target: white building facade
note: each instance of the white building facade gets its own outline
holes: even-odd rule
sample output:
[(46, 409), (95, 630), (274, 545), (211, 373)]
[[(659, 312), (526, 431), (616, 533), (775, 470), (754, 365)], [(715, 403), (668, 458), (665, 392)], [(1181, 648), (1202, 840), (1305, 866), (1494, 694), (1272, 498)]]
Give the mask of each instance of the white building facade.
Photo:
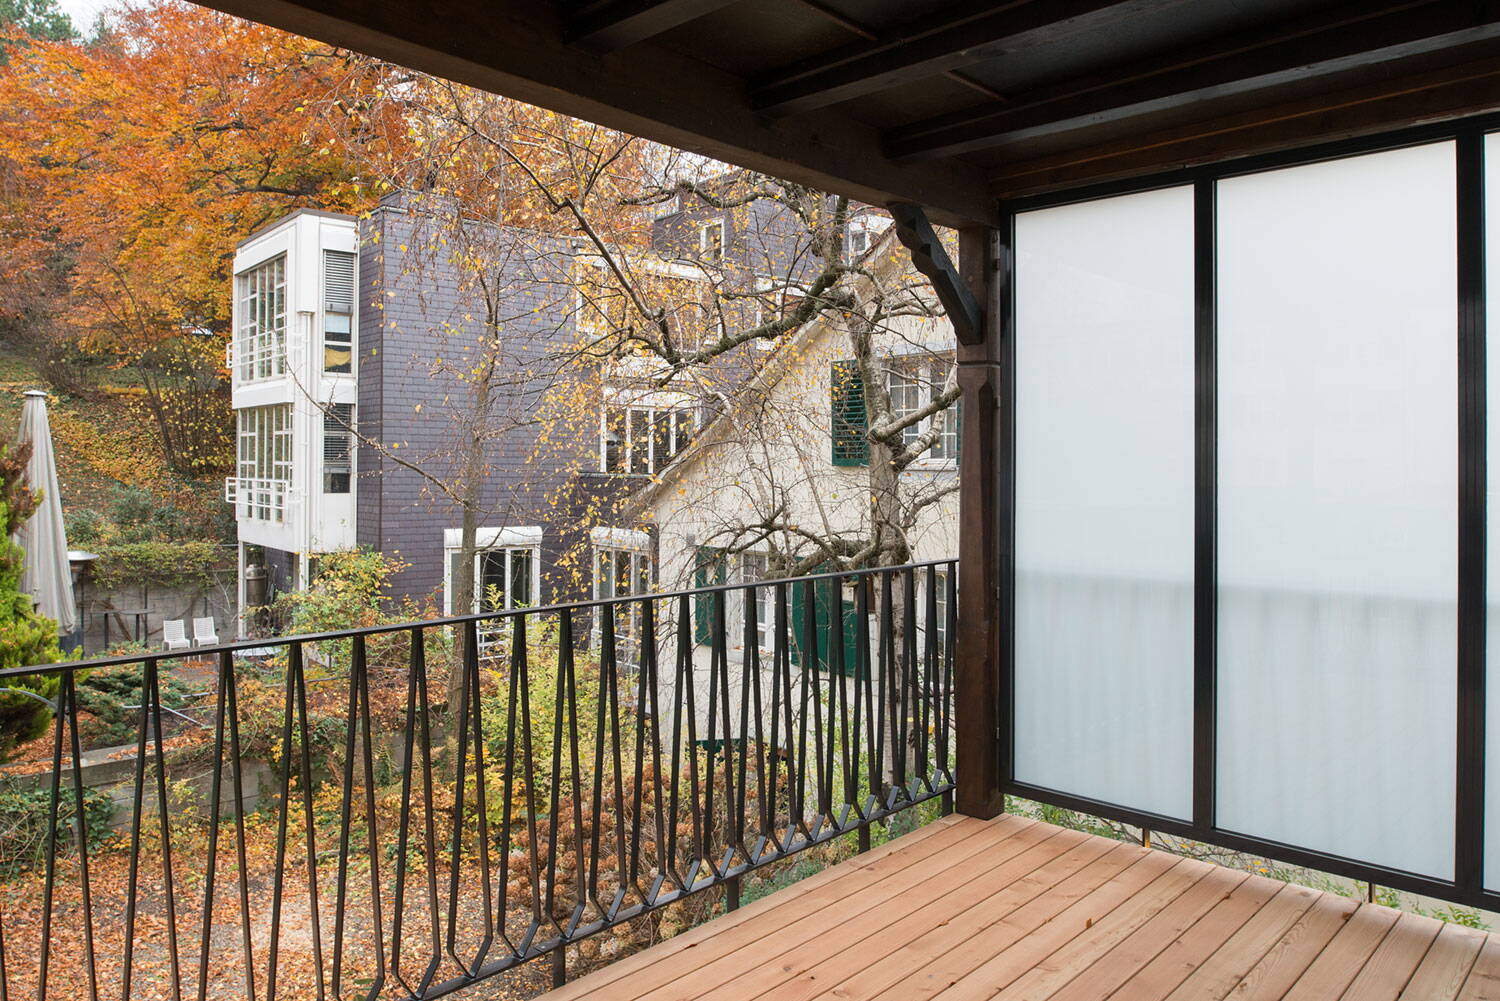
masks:
[(355, 427), (358, 372), (358, 224), (355, 217), (303, 209), (259, 231), (239, 243), (234, 260), (233, 336), (228, 355), (236, 429), (236, 470), (225, 482), (225, 500), (234, 505), (238, 535), (240, 634), (247, 630), (244, 609), (306, 584), (319, 554), (355, 548)]

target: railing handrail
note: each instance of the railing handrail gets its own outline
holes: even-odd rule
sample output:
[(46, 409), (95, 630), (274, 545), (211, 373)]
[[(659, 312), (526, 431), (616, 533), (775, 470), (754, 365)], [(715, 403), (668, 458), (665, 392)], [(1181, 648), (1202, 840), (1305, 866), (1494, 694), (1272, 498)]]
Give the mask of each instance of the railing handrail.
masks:
[(355, 637), (390, 634), (418, 628), (436, 628), (507, 619), (520, 615), (545, 615), (627, 603), (671, 599), (812, 581), (866, 577), (887, 572), (957, 567), (957, 557), (884, 567), (861, 568), (770, 580), (736, 582), (675, 590), (508, 609), (323, 632), (247, 639), (196, 648), (186, 652), (153, 651), (74, 661), (0, 669), (0, 679), (83, 671), (188, 656), (199, 658), (269, 647), (326, 642)]
[[(247, 996), (274, 997), (282, 977), (316, 977), (318, 995), (431, 1001), (544, 955), (552, 958), (554, 986), (567, 977), (566, 947), (693, 896), (720, 890), (726, 910), (739, 906), (742, 879), (790, 856), (836, 842), (860, 852), (874, 846), (874, 827), (927, 803), (926, 818), (953, 810), (955, 559), (608, 598), (221, 645), (195, 652), (213, 658), (212, 725), (178, 741), (190, 716), (169, 705), (172, 654), (158, 652), (39, 667), (59, 674), (40, 838), (5, 845), (7, 891), (35, 894), (41, 908), (8, 908), (0, 916), (0, 999), (36, 984), (35, 996), (100, 996), (99, 983), (118, 976), (122, 999), (150, 981), (209, 996), (210, 971), (235, 954)], [(127, 662), (142, 669), (123, 683), (139, 692), (127, 837), (96, 841), (104, 820), (85, 806), (90, 784), (127, 788), (130, 778), (86, 774), (97, 732), (81, 733), (86, 669)], [(231, 657), (231, 650), (287, 646), (286, 656), (261, 666)], [(486, 659), (479, 623), (499, 622), (504, 651)], [(82, 956), (65, 955), (53, 946), (81, 924)], [(165, 921), (137, 921), (142, 900), (163, 900)], [(773, 649), (755, 653), (761, 617), (772, 624)], [(370, 634), (395, 634), (395, 644), (368, 645)], [(250, 785), (246, 771), (256, 766), (270, 779)], [(237, 897), (239, 920), (219, 911)], [(129, 869), (125, 884), (98, 875)], [(729, 601), (734, 591), (770, 600)], [(688, 913), (707, 919), (717, 901)], [(730, 655), (743, 635), (746, 657)]]

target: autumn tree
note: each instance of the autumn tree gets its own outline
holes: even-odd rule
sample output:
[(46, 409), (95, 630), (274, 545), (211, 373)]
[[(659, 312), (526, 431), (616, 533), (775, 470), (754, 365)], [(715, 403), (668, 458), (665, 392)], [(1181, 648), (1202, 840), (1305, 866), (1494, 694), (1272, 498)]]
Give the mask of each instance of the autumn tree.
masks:
[[(65, 41), (75, 39), (78, 33), (69, 15), (58, 6), (56, 0), (0, 0), (0, 50), (35, 39), (50, 41)], [(4, 55), (0, 51), (0, 65), (3, 65)]]
[[(391, 134), (367, 122), (345, 82), (364, 58), (193, 5), (172, 0), (155, 6), (122, 8), (108, 37), (88, 46), (42, 34), (5, 48), (11, 63), (0, 76), (0, 163), (5, 164), (4, 214), (0, 218), (6, 280), (38, 297), (64, 293), (66, 309), (53, 309), (51, 338), (97, 353), (118, 365), (140, 365), (156, 373), (145, 385), (168, 465), (190, 472), (201, 464), (203, 448), (181, 449), (183, 440), (200, 441), (209, 421), (227, 457), (228, 398), (221, 381), (222, 350), (194, 350), (206, 336), (222, 346), (230, 334), (229, 280), (234, 246), (243, 236), (296, 206), (357, 211), (370, 203), (370, 191), (332, 140), (335, 130), (380, 144)], [(45, 28), (44, 7), (28, 0), (29, 25)], [(213, 393), (203, 392), (204, 381), (219, 383)]]

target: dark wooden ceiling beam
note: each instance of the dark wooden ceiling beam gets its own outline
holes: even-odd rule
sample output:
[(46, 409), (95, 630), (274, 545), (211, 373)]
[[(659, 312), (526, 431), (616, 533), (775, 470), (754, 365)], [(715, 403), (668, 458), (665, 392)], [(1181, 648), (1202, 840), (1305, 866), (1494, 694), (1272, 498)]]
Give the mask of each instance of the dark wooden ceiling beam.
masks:
[(1062, 39), (1098, 22), (1101, 15), (1124, 17), (1183, 2), (1178, 0), (1010, 0), (1006, 2), (967, 3), (878, 33), (876, 40), (857, 42), (797, 63), (755, 81), (752, 100), (757, 109), (770, 114), (803, 113), (881, 90), (909, 80), (928, 78), (995, 57), (1005, 51)]
[(1500, 109), (1500, 43), (1451, 67), (1405, 76), (1392, 76), (1310, 97), (1127, 137), (993, 168), (991, 175), (992, 190), (1001, 198), (1012, 198), (1154, 174), (1165, 169), (1194, 166), (1342, 140)]
[(1353, 4), (1250, 32), (1242, 32), (1158, 57), (1060, 83), (977, 110), (955, 113), (888, 132), (885, 148), (894, 157), (950, 156), (1114, 121), (1128, 117), (1291, 82), (1304, 77), (1334, 73), (1500, 36), (1500, 2), (1455, 3), (1450, 0), (1406, 0), (1397, 3)]
[(569, 17), (564, 35), (566, 42), (594, 52), (614, 51), (638, 43), (727, 6), (736, 0), (599, 0), (582, 8)]
[(918, 170), (895, 165), (882, 152), (878, 130), (842, 116), (821, 113), (793, 120), (769, 121), (749, 107), (743, 79), (648, 40), (625, 52), (597, 55), (563, 43), (565, 22), (555, 5), (544, 0), (444, 0), (422, 4), (427, 16), (415, 16), (411, 0), (207, 0), (217, 9), (645, 138), (873, 204), (907, 200), (926, 206), (935, 221), (944, 225), (991, 224), (999, 213), (980, 169), (962, 162), (923, 164)]

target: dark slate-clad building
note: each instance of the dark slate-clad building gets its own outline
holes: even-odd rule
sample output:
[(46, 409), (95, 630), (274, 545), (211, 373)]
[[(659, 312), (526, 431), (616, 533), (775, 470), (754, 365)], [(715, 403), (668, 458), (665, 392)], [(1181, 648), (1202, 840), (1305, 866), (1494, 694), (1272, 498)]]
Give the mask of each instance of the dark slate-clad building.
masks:
[[(659, 359), (609, 355), (599, 348), (619, 305), (595, 248), (582, 241), (465, 218), (452, 202), (426, 193), (401, 192), (389, 196), (365, 219), (300, 211), (247, 238), (236, 257), (235, 336), (231, 356), (238, 427), (238, 467), (225, 487), (240, 524), (241, 608), (259, 605), (312, 579), (321, 554), (358, 547), (381, 551), (399, 562), (392, 597), (421, 609), (456, 613), (457, 580), (471, 573), (478, 606), (486, 610), (636, 592), (653, 584), (652, 540), (616, 517), (632, 491), (670, 464), (733, 386), (756, 367), (770, 342), (750, 342), (697, 372), (690, 385), (662, 384)], [(718, 208), (686, 192), (652, 208), (649, 250), (619, 252), (633, 279), (669, 303), (680, 348), (762, 320), (817, 264), (805, 222), (771, 198)], [(460, 558), (466, 507), (470, 509), (478, 552), (471, 568)], [(885, 220), (861, 215), (851, 227), (851, 252)]]

